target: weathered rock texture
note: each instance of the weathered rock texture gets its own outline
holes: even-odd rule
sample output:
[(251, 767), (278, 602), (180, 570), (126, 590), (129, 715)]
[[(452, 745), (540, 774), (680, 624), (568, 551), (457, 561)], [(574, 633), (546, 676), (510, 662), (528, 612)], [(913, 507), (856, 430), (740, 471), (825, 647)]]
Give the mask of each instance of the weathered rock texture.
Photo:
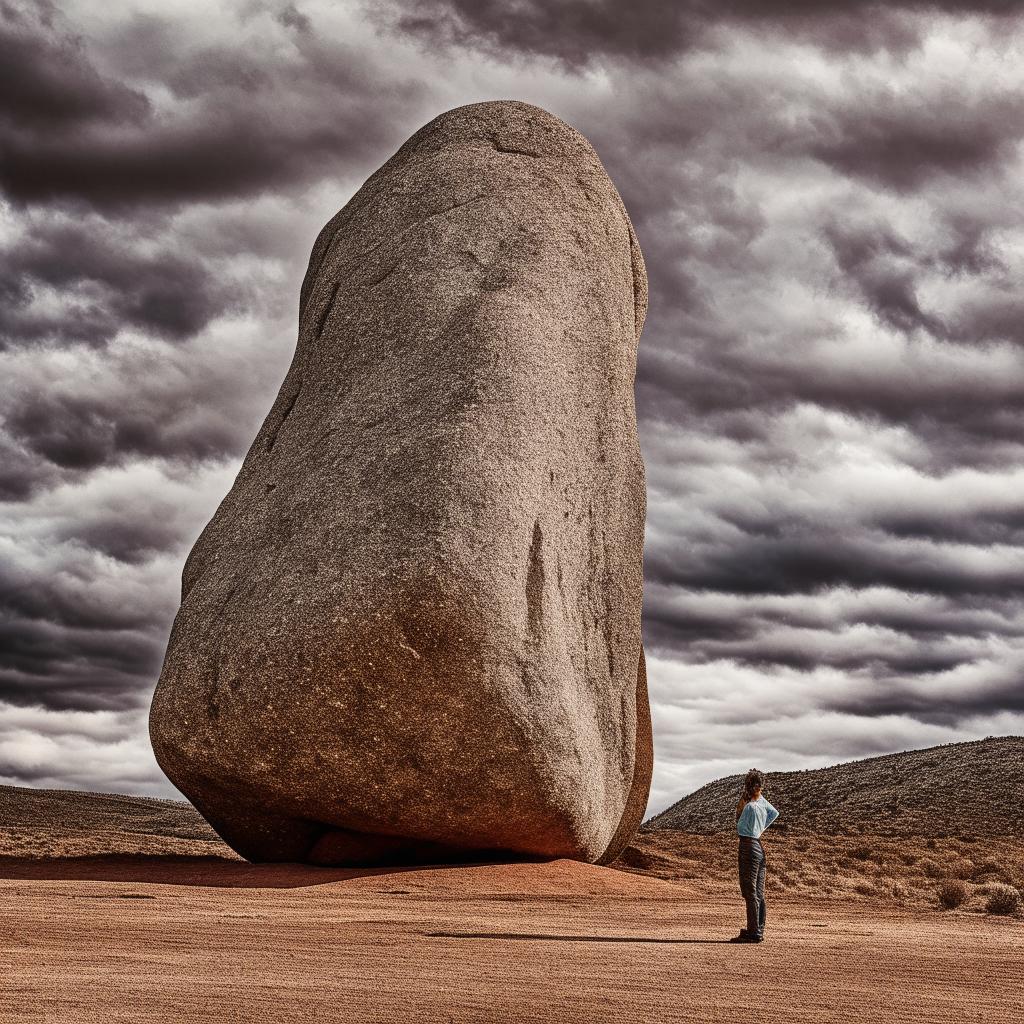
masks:
[(151, 712), (151, 737), (160, 765), (232, 847), (250, 859), (350, 863), (457, 859), (495, 853), (610, 861), (628, 841), (643, 815), (651, 771), (650, 723), (640, 633), (645, 484), (636, 430), (633, 388), (637, 342), (646, 310), (646, 272), (624, 205), (588, 142), (542, 109), (515, 102), (491, 102), (451, 110), (416, 132), (325, 227), (315, 244), (301, 293), (298, 347), (282, 388), (232, 487), (184, 564), (182, 595)]

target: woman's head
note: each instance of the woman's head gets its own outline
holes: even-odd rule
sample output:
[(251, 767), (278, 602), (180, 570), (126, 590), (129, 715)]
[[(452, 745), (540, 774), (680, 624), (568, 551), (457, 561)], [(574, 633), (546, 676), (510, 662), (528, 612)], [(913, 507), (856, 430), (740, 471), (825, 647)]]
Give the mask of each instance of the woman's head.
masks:
[(746, 774), (743, 785), (743, 796), (745, 800), (753, 800), (758, 796), (763, 788), (764, 782), (764, 777), (763, 773), (756, 769), (751, 768)]

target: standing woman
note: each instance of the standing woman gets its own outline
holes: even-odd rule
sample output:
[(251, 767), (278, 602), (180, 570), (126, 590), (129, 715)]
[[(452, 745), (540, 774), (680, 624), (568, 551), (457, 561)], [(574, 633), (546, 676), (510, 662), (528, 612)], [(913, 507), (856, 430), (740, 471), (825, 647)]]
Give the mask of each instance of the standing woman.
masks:
[(740, 888), (746, 904), (746, 925), (730, 942), (763, 942), (766, 915), (766, 908), (764, 891), (766, 862), (760, 836), (780, 813), (761, 795), (765, 776), (759, 771), (751, 768), (745, 776), (742, 795), (736, 810), (739, 847), (738, 863)]

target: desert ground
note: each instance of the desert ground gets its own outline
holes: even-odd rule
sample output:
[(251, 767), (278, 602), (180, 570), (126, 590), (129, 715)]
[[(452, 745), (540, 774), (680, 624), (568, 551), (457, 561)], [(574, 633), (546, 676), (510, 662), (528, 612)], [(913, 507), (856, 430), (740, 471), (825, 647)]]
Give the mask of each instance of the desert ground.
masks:
[[(189, 804), (177, 801), (0, 786), (0, 1020), (3, 1024), (193, 1022), (573, 1022), (911, 1022), (1018, 1021), (1024, 1009), (1024, 844), (1010, 834), (936, 838), (775, 830), (766, 832), (768, 925), (762, 945), (729, 944), (743, 922), (733, 836), (644, 827), (613, 868), (566, 861), (365, 869), (249, 864), (232, 852)], [(978, 834), (989, 820), (976, 814), (965, 821)], [(1014, 897), (995, 911), (994, 899)]]
[(758, 945), (728, 944), (741, 921), (739, 895), (720, 882), (675, 881), (568, 861), (366, 870), (249, 865), (225, 856), (133, 854), (5, 859), (0, 867), (0, 1019), (7, 1024), (66, 1022), (200, 1022), (570, 1021), (723, 1022), (747, 1018), (766, 1022), (1017, 1021), (1024, 1007), (1024, 928), (1018, 918), (910, 907), (876, 899), (817, 898), (780, 889), (769, 875), (767, 941)]

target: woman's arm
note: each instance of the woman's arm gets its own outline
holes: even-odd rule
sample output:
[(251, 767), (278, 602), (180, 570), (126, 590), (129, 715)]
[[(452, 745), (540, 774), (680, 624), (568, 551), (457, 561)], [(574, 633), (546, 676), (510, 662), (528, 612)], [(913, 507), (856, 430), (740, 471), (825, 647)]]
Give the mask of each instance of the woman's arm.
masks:
[(767, 818), (765, 828), (771, 825), (774, 820), (779, 816), (779, 812), (776, 808), (766, 801), (767, 805)]
[(737, 804), (736, 813), (736, 821), (738, 822), (741, 814), (744, 807), (747, 802), (744, 798), (741, 798)]

